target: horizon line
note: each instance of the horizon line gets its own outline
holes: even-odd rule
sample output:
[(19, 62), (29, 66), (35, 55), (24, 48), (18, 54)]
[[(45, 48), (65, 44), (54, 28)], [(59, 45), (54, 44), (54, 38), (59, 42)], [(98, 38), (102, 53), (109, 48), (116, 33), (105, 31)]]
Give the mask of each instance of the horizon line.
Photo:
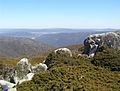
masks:
[(97, 30), (101, 29), (105, 29), (116, 30), (120, 28), (63, 28), (65, 27), (61, 28), (57, 27), (59, 28), (52, 27), (54, 28), (0, 28), (1, 29), (36, 29), (34, 30), (41, 29), (99, 29)]

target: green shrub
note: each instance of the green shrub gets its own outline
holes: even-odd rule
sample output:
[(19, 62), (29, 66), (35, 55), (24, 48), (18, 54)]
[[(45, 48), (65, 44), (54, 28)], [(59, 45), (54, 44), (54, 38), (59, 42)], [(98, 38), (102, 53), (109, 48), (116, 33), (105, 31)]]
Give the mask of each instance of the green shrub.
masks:
[(57, 67), (53, 67), (49, 70), (45, 72), (41, 72), (35, 75), (31, 81), (22, 83), (21, 85), (17, 86), (18, 91), (51, 91), (119, 91), (120, 87), (120, 77), (119, 73), (115, 72), (112, 72), (103, 68), (94, 66), (87, 64), (89, 65), (82, 64), (79, 66), (68, 66), (63, 64), (62, 66)]
[[(77, 55), (73, 55), (73, 57), (70, 57), (70, 55), (65, 53), (66, 52), (58, 52), (56, 55), (54, 52), (50, 53), (46, 59), (46, 63), (49, 63), (47, 64), (50, 69), (52, 66), (56, 66), (60, 64), (64, 64), (70, 66), (77, 66), (81, 64), (83, 64), (91, 61), (88, 61), (90, 60), (84, 57), (77, 58)], [(50, 65), (49, 66), (49, 64), (50, 64)]]
[[(49, 65), (49, 69), (45, 72), (40, 72), (34, 75), (33, 79), (30, 81), (25, 82), (20, 85), (17, 86), (17, 91), (119, 91), (120, 87), (120, 76), (119, 72), (113, 72), (111, 71), (98, 66), (93, 66), (95, 65), (91, 64), (91, 59), (88, 59), (83, 57), (77, 58), (76, 56), (70, 57), (67, 54), (63, 55), (65, 53), (61, 54), (58, 54), (50, 53), (47, 58), (47, 60), (53, 62)], [(106, 55), (107, 57), (107, 54)]]
[[(46, 59), (47, 61), (51, 63), (48, 67), (50, 68), (48, 70), (44, 72), (40, 72), (34, 75), (34, 76), (31, 81), (27, 81), (17, 86), (17, 91), (119, 91), (120, 89), (120, 73), (117, 71), (120, 71), (120, 51), (115, 49), (107, 49), (103, 47), (99, 50), (93, 59), (89, 59), (84, 57), (79, 57), (79, 59), (75, 53), (72, 58), (71, 56), (70, 58), (69, 54), (68, 54), (64, 52), (59, 52), (56, 54), (53, 52), (48, 55)], [(4, 65), (2, 64), (9, 64), (11, 68), (12, 67), (17, 63), (17, 59), (2, 58), (1, 57), (0, 62), (2, 65), (0, 65), (0, 69), (4, 68)], [(33, 58), (30, 59), (30, 61), (33, 65), (34, 64), (41, 62), (46, 56), (47, 55), (43, 55), (41, 56), (37, 56)], [(115, 70), (114, 72), (104, 68), (110, 68), (111, 70)], [(2, 69), (0, 72), (1, 73), (2, 73)]]
[(108, 68), (109, 68), (113, 71), (120, 71), (120, 50), (114, 49), (107, 49), (101, 52), (98, 52), (93, 59), (92, 62), (94, 65), (103, 67)]

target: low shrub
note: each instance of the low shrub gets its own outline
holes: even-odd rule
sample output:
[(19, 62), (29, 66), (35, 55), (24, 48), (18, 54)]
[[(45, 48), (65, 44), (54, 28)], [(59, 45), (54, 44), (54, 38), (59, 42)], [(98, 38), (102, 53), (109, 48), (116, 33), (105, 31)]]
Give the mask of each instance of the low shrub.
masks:
[(103, 67), (108, 68), (109, 68), (113, 71), (120, 71), (120, 50), (114, 49), (107, 49), (101, 52), (98, 52), (95, 56), (92, 61), (91, 61), (94, 65)]
[(48, 70), (44, 72), (40, 72), (34, 75), (33, 79), (30, 81), (25, 82), (20, 85), (17, 86), (17, 91), (119, 91), (120, 87), (120, 77), (119, 72), (113, 72), (111, 71), (98, 66), (93, 66), (95, 65), (91, 64), (91, 59), (89, 59), (82, 57), (78, 58), (74, 56), (75, 57), (69, 57), (67, 54), (63, 55), (65, 53), (60, 54), (50, 53), (47, 58), (46, 60), (47, 60), (51, 63)]

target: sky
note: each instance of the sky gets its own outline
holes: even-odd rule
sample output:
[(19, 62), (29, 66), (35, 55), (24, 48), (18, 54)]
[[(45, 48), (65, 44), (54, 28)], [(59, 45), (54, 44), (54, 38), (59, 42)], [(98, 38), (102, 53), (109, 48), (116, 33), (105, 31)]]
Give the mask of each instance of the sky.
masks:
[(0, 28), (112, 28), (119, 29), (120, 27), (120, 0), (0, 0)]

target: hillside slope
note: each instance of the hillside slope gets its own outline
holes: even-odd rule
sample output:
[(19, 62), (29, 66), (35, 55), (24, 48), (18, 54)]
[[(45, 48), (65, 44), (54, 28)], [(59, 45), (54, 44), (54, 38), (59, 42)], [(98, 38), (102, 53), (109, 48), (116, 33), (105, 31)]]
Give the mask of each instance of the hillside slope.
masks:
[(44, 43), (39, 41), (39, 42), (36, 41), (28, 38), (24, 38), (18, 37), (20, 38), (16, 37), (0, 37), (0, 57), (19, 57), (23, 56), (22, 57), (26, 56), (26, 57), (34, 55), (39, 53), (44, 52), (52, 48), (52, 47)]
[[(47, 60), (51, 60), (53, 61), (51, 65), (47, 66), (49, 67), (47, 71), (45, 72), (41, 72), (41, 71), (37, 74), (35, 74), (35, 75), (31, 81), (29, 81), (25, 82), (20, 85), (18, 85), (17, 90), (20, 91), (24, 91), (22, 90), (29, 91), (119, 91), (120, 87), (120, 76), (119, 71), (111, 71), (110, 69), (98, 66), (93, 65), (91, 62), (93, 59), (89, 59), (84, 57), (77, 57), (77, 55), (74, 55), (72, 58), (68, 55), (61, 53), (63, 54), (56, 54), (52, 53), (48, 55)], [(109, 59), (109, 55), (105, 57)], [(100, 58), (103, 56), (99, 55)], [(116, 52), (116, 50), (112, 50), (115, 52)], [(115, 58), (111, 59), (114, 60), (114, 59)], [(120, 64), (120, 61), (118, 61), (119, 62)]]

